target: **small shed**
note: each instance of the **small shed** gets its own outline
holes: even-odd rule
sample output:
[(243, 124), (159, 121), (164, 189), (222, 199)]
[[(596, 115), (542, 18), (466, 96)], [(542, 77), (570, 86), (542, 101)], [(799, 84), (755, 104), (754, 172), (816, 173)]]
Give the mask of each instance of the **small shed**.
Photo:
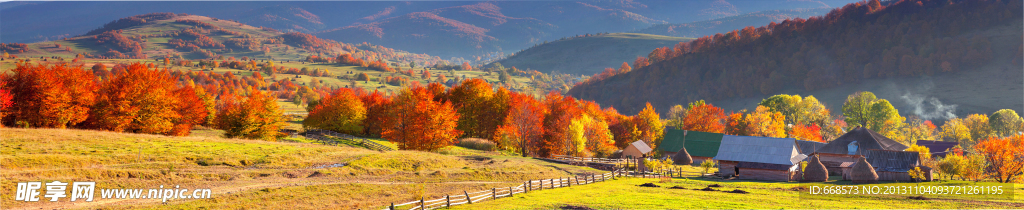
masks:
[(643, 155), (650, 153), (652, 150), (646, 143), (641, 140), (639, 140), (632, 143), (628, 146), (622, 151), (622, 157), (627, 158), (640, 158), (645, 156)]
[(724, 176), (735, 175), (742, 179), (747, 179), (781, 181), (790, 181), (795, 179), (800, 162), (808, 157), (799, 153), (796, 140), (792, 138), (777, 138), (742, 136), (724, 135), (717, 154), (714, 159), (718, 160), (719, 173)]
[(917, 145), (922, 146), (928, 148), (933, 158), (944, 158), (946, 154), (948, 154), (950, 149), (955, 147), (960, 144), (957, 142), (938, 141), (922, 140), (917, 140)]

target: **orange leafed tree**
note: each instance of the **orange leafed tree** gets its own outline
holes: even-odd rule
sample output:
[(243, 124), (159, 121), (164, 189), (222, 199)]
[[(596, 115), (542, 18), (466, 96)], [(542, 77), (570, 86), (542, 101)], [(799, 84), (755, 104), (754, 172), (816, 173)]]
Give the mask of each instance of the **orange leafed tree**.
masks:
[(382, 124), (387, 116), (387, 113), (391, 103), (391, 99), (387, 97), (375, 90), (371, 93), (359, 92), (359, 98), (366, 109), (366, 117), (362, 124), (363, 134), (372, 137), (380, 137), (382, 130)]
[(307, 118), (303, 122), (304, 127), (324, 129), (349, 134), (358, 134), (363, 132), (362, 124), (366, 117), (366, 109), (359, 97), (351, 89), (344, 88), (336, 90), (328, 96), (320, 101), (309, 113)]
[(398, 144), (400, 149), (430, 151), (435, 151), (443, 147), (454, 144), (457, 138), (462, 132), (456, 128), (459, 120), (459, 115), (450, 102), (440, 102), (432, 100), (434, 96), (424, 87), (405, 88), (393, 98), (393, 104), (383, 128), (382, 137)]
[(1024, 135), (1016, 135), (1004, 138), (990, 137), (975, 145), (975, 149), (984, 156), (989, 165), (988, 170), (993, 178), (1000, 182), (1005, 183), (1011, 182), (1024, 171)]
[(752, 136), (772, 137), (777, 138), (781, 138), (786, 136), (785, 129), (785, 116), (779, 112), (773, 112), (769, 110), (769, 108), (762, 106), (758, 106), (754, 112), (747, 114), (745, 118), (747, 122), (747, 135)]
[(747, 136), (747, 122), (742, 113), (731, 113), (726, 117), (725, 134), (743, 136)]
[(166, 70), (151, 70), (145, 65), (136, 63), (126, 66), (123, 72), (117, 73), (111, 78), (103, 82), (99, 91), (99, 98), (88, 123), (94, 128), (119, 132), (133, 132), (159, 134), (169, 133), (174, 127), (174, 122), (183, 116), (176, 109), (180, 102), (174, 92), (176, 88), (176, 79)]
[(689, 110), (683, 123), (684, 125), (683, 129), (686, 130), (716, 133), (724, 133), (725, 126), (722, 122), (725, 116), (723, 110), (710, 104), (704, 104), (702, 105), (696, 106)]
[(635, 123), (633, 117), (620, 114), (613, 107), (609, 107), (603, 110), (603, 111), (609, 126), (609, 130), (611, 130), (615, 143), (616, 148), (623, 148), (634, 141), (639, 138), (632, 135), (635, 127)]
[(544, 130), (543, 139), (538, 145), (538, 155), (542, 157), (550, 157), (551, 155), (568, 154), (569, 149), (567, 146), (569, 125), (574, 118), (579, 115), (581, 111), (578, 108), (576, 100), (570, 96), (562, 96), (559, 92), (553, 91), (545, 96), (544, 104), (548, 111), (543, 120)]
[(216, 117), (215, 123), (218, 128), (225, 130), (225, 137), (230, 138), (264, 139), (269, 140), (276, 138), (280, 134), (279, 130), (282, 125), (283, 127), (282, 112), (274, 99), (267, 94), (255, 89), (248, 89), (249, 96), (245, 97), (229, 95), (222, 96), (222, 103)]
[(523, 157), (527, 157), (531, 152), (537, 150), (533, 146), (539, 143), (544, 132), (543, 121), (545, 113), (544, 107), (535, 99), (532, 96), (518, 93), (512, 93), (510, 107), (502, 125), (498, 127), (494, 136), (494, 141), (498, 142), (499, 146), (515, 151), (519, 151)]
[(10, 92), (6, 86), (7, 82), (0, 77), (0, 127), (3, 127), (3, 118), (8, 110), (8, 109), (13, 103), (13, 97)]
[(826, 142), (821, 138), (821, 133), (819, 125), (814, 124), (808, 125), (810, 126), (804, 125), (798, 125), (793, 126), (790, 132), (789, 136), (796, 139), (801, 140), (822, 142)]
[(644, 141), (653, 148), (659, 146), (663, 137), (664, 128), (659, 115), (649, 102), (644, 109), (634, 117), (636, 127), (641, 133), (640, 139)]
[(94, 76), (91, 71), (85, 70), (80, 66), (69, 67), (66, 63), (50, 66), (26, 64), (27, 65), (17, 65), (12, 74), (2, 76), (2, 80), (6, 81), (12, 98), (13, 104), (9, 109), (12, 116), (4, 119), (6, 123), (25, 122), (32, 126), (41, 127), (63, 128), (72, 127), (88, 119), (90, 108), (95, 104), (96, 96), (95, 92), (96, 85)]
[(207, 106), (206, 95), (204, 88), (197, 88), (193, 86), (186, 86), (174, 91), (174, 96), (178, 98), (178, 103), (175, 110), (179, 115), (179, 118), (173, 120), (174, 126), (168, 134), (178, 136), (187, 136), (195, 125), (197, 125), (205, 123), (210, 111)]
[(487, 81), (477, 78), (473, 79), (465, 80), (461, 84), (451, 88), (449, 96), (452, 103), (454, 105), (461, 117), (458, 127), (466, 136), (473, 137), (490, 138), (493, 133), (493, 129), (502, 121), (494, 121), (501, 118), (490, 112), (492, 107), (491, 101), (494, 95), (492, 87)]

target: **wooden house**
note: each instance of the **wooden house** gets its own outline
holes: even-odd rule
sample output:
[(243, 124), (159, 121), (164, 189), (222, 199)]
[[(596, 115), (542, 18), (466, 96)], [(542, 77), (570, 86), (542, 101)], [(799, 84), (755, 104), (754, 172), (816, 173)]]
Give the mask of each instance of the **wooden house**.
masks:
[(718, 161), (719, 173), (724, 176), (736, 176), (741, 179), (767, 180), (778, 181), (789, 181), (796, 180), (800, 162), (808, 156), (800, 154), (796, 139), (724, 135), (717, 154), (714, 159)]
[(811, 154), (817, 154), (823, 165), (825, 165), (831, 175), (842, 175), (843, 170), (848, 168), (843, 167), (845, 162), (847, 166), (851, 166), (855, 162), (869, 150), (903, 151), (909, 148), (909, 147), (868, 129), (859, 126), (816, 150)]
[(645, 155), (653, 151), (646, 143), (641, 140), (639, 140), (632, 143), (628, 146), (622, 151), (622, 157), (627, 158), (640, 158), (645, 157)]

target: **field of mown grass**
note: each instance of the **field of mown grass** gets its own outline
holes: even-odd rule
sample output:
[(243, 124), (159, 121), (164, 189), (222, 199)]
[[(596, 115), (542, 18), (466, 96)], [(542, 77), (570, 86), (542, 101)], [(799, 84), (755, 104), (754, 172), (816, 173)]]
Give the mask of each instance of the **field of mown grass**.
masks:
[[(972, 196), (964, 195), (924, 196), (930, 200), (914, 200), (905, 195), (860, 195), (836, 196), (809, 195), (805, 192), (801, 195), (799, 187), (808, 185), (794, 182), (776, 182), (741, 180), (729, 180), (692, 177), (688, 178), (661, 179), (649, 178), (621, 178), (615, 181), (603, 182), (587, 185), (536, 191), (507, 198), (454, 207), (452, 209), (557, 209), (568, 205), (580, 207), (581, 206), (598, 209), (798, 209), (915, 209), (930, 208), (945, 209), (968, 208), (1024, 208), (1024, 201), (1020, 194), (1022, 187), (1016, 185), (1012, 196)], [(970, 185), (974, 183), (959, 181), (919, 183), (923, 186)], [(884, 183), (865, 186), (906, 185), (914, 186), (918, 183)], [(703, 191), (699, 190), (714, 184), (722, 185), (715, 188), (720, 191)], [(846, 184), (850, 182), (832, 181), (823, 185)], [(652, 183), (661, 187), (641, 187), (637, 185)], [(745, 194), (723, 192), (738, 190), (749, 192)], [(686, 189), (669, 189), (678, 186)]]
[[(34, 129), (0, 128), (0, 199), (4, 208), (134, 208), (138, 207), (188, 209), (206, 207), (211, 208), (250, 207), (281, 209), (298, 207), (338, 209), (366, 209), (384, 206), (392, 202), (399, 203), (425, 196), (429, 199), (457, 192), (516, 185), (522, 181), (597, 172), (591, 168), (573, 166), (458, 147), (448, 147), (437, 153), (412, 151), (378, 152), (348, 145), (326, 146), (299, 139), (274, 142), (238, 139), (227, 139), (216, 136), (217, 130), (195, 130), (202, 135), (183, 137), (67, 129)], [(161, 185), (180, 185), (184, 188), (213, 188), (213, 200), (174, 200), (166, 205), (152, 199), (130, 200), (99, 199), (93, 202), (13, 202), (17, 182), (53, 180), (65, 182), (80, 181), (97, 181), (97, 188), (156, 188)]]

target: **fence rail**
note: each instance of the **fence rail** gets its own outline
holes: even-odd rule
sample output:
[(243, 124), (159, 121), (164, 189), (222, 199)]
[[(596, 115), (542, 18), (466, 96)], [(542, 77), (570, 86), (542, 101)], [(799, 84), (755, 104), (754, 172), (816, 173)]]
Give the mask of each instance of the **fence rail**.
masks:
[(522, 184), (514, 186), (499, 188), (474, 192), (463, 191), (462, 195), (449, 195), (431, 200), (425, 200), (425, 199), (387, 206), (384, 210), (404, 209), (406, 206), (410, 210), (427, 210), (476, 203), (490, 199), (494, 200), (505, 197), (510, 197), (516, 194), (527, 193), (531, 191), (568, 187), (575, 185), (583, 185), (612, 180), (618, 177), (646, 177), (650, 178), (665, 177), (660, 174), (650, 173), (641, 173), (621, 169), (602, 174), (580, 175), (575, 176), (558, 178), (526, 181)]
[(305, 132), (305, 137), (308, 138), (313, 139), (323, 144), (328, 145), (336, 145), (342, 142), (339, 141), (348, 141), (353, 144), (360, 145), (374, 150), (381, 151), (396, 151), (392, 148), (367, 139), (350, 135), (336, 132), (328, 130), (312, 129)]

